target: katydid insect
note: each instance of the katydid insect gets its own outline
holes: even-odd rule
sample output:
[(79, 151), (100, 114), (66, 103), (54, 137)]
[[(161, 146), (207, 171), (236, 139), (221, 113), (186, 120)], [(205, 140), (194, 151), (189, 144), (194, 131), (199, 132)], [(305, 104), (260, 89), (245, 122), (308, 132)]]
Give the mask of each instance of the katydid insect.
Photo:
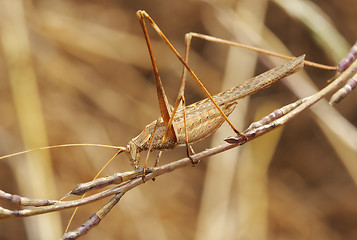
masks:
[[(164, 138), (167, 127), (162, 119), (153, 122), (146, 126), (144, 130), (136, 137), (129, 141), (126, 152), (133, 165), (138, 169), (139, 163), (139, 152), (146, 150), (156, 150), (171, 149), (177, 146), (184, 146), (202, 140), (212, 134), (222, 125), (225, 120), (214, 104), (208, 98), (188, 106), (184, 109), (178, 110), (173, 118), (173, 124), (169, 127), (174, 130), (174, 138), (169, 137), (165, 143)], [(237, 100), (269, 86), (279, 80), (289, 75), (294, 73), (303, 67), (304, 54), (303, 56), (290, 61), (284, 65), (275, 68), (247, 81), (247, 82), (227, 90), (212, 97), (212, 98), (227, 117), (236, 108)]]
[[(269, 86), (281, 79), (301, 69), (305, 64), (332, 70), (337, 69), (309, 62), (304, 60), (304, 56), (294, 59), (284, 65), (277, 67), (239, 85), (216, 95), (212, 97), (188, 65), (189, 47), (193, 37), (201, 38), (210, 41), (240, 47), (246, 47), (244, 45), (224, 40), (201, 34), (193, 33), (186, 34), (186, 46), (185, 59), (182, 58), (150, 16), (144, 11), (138, 10), (137, 15), (142, 27), (144, 33), (151, 59), (155, 76), (157, 92), (161, 114), (161, 118), (147, 125), (143, 131), (135, 138), (130, 141), (124, 151), (136, 169), (139, 166), (140, 152), (146, 150), (156, 150), (171, 149), (177, 146), (182, 146), (186, 145), (188, 157), (190, 155), (189, 150), (189, 144), (199, 141), (207, 137), (213, 133), (226, 121), (238, 135), (242, 135), (234, 126), (227, 117), (234, 109), (237, 103), (237, 100)], [(172, 112), (165, 94), (154, 57), (145, 23), (146, 18), (156, 31), (183, 64), (183, 70), (181, 86)], [(186, 107), (185, 106), (184, 90), (187, 71), (188, 71), (204, 91), (208, 98)], [(252, 47), (247, 47), (255, 51), (290, 59), (292, 58), (273, 53), (260, 49)], [(178, 110), (180, 103), (182, 103), (182, 108)]]

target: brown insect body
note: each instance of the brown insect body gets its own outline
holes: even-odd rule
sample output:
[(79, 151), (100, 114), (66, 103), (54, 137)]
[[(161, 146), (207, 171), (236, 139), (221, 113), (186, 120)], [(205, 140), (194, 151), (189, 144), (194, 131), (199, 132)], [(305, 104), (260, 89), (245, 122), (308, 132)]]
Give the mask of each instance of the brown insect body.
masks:
[[(151, 150), (158, 150), (171, 149), (177, 146), (184, 146), (186, 143), (185, 135), (184, 112), (182, 108), (175, 114), (172, 126), (175, 132), (177, 141), (173, 141), (169, 136), (164, 144), (163, 138), (166, 131), (166, 127), (161, 117), (158, 121), (154, 121), (147, 125), (143, 131), (136, 137), (129, 141), (126, 150), (127, 155), (134, 166), (138, 168), (140, 157), (140, 152), (149, 149), (150, 139), (154, 131), (152, 142)], [(227, 116), (230, 115), (235, 108), (239, 99), (256, 92), (271, 85), (277, 81), (299, 70), (303, 67), (304, 55), (282, 65), (261, 74), (239, 85), (213, 96), (214, 100)], [(207, 98), (190, 105), (186, 107), (186, 124), (189, 144), (201, 141), (216, 131), (225, 121), (218, 109), (214, 105), (210, 99)]]

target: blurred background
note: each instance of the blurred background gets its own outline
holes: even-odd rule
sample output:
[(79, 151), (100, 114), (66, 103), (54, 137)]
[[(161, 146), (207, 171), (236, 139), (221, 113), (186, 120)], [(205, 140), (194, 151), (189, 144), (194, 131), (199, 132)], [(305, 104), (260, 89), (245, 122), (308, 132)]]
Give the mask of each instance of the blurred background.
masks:
[[(354, 0), (272, 0), (234, 1), (194, 0), (174, 1), (152, 0), (123, 1), (117, 0), (67, 1), (41, 0), (2, 0), (0, 7), (0, 156), (37, 147), (69, 143), (96, 143), (123, 146), (159, 115), (154, 79), (144, 38), (135, 13), (138, 9), (145, 9), (161, 28), (180, 53), (184, 53), (184, 37), (186, 32), (197, 32), (261, 47), (295, 56), (306, 54), (308, 60), (335, 66), (356, 41), (357, 8)], [(284, 126), (242, 147), (203, 161), (194, 168), (188, 167), (160, 177), (129, 192), (99, 225), (87, 234), (82, 239), (340, 239), (357, 239), (357, 171), (356, 158), (357, 136), (356, 132), (357, 116), (354, 104), (357, 100), (357, 94), (353, 93), (334, 108), (323, 101)], [(61, 148), (0, 160), (0, 190), (32, 198), (59, 199), (81, 182), (90, 181), (110, 157), (115, 154), (115, 150), (91, 147)], [(194, 39), (192, 44), (189, 63), (211, 93), (215, 94), (284, 62), (242, 50)], [(230, 118), (243, 131), (249, 124), (276, 109), (324, 87), (335, 73), (307, 67), (303, 72), (241, 101)], [(73, 209), (41, 216), (0, 222), (0, 239), (60, 239)], [(148, 26), (160, 72), (170, 103), (174, 102), (179, 86), (182, 66), (152, 29)], [(221, 144), (226, 137), (234, 134), (224, 123), (221, 131), (193, 146), (196, 151)], [(102, 200), (80, 208), (70, 228), (77, 228), (107, 201)], [(133, 169), (123, 154), (112, 162), (102, 175), (106, 175)], [(193, 80), (189, 77), (185, 93), (188, 104), (201, 100), (205, 96)], [(159, 164), (177, 160), (185, 156), (185, 148), (164, 152)], [(16, 209), (14, 205), (1, 201), (1, 207)], [(153, 152), (151, 161), (157, 156)]]

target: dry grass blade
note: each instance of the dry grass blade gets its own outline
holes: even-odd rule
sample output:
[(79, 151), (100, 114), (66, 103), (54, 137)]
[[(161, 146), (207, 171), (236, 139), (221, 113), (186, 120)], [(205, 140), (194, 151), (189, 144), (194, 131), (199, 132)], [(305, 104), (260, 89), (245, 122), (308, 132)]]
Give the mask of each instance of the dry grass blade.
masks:
[[(252, 151), (250, 145), (249, 145), (211, 157), (207, 164), (205, 179), (198, 218), (195, 239), (231, 239), (237, 236), (244, 237), (247, 233), (251, 238), (260, 239), (264, 235), (267, 228), (264, 213), (267, 210), (260, 209), (261, 214), (257, 215), (249, 214), (251, 210), (256, 208), (256, 204), (254, 194), (250, 194), (256, 191), (259, 186), (266, 185), (265, 181), (256, 182), (254, 179), (258, 176), (251, 172), (255, 171), (251, 167), (253, 158), (248, 152)], [(227, 57), (226, 67), (221, 89), (225, 89), (253, 76), (257, 60), (257, 54), (241, 49), (230, 47)], [(267, 5), (266, 1), (258, 1), (249, 1), (238, 3), (234, 11), (239, 15), (241, 11), (249, 11), (253, 10), (258, 19), (264, 19)], [(249, 97), (239, 102), (238, 107), (239, 111), (234, 112), (230, 117), (233, 123), (238, 123), (240, 127), (245, 125), (246, 117), (249, 111)], [(229, 133), (229, 129), (221, 128), (214, 136), (211, 142), (211, 146), (217, 146)], [(237, 209), (239, 212), (237, 222), (231, 220), (237, 212), (229, 210), (232, 203), (229, 199), (236, 199), (240, 207)], [(207, 28), (211, 36), (220, 36), (215, 26), (208, 23)], [(262, 195), (259, 199), (262, 207), (267, 200)], [(255, 187), (245, 184), (246, 181), (259, 183)], [(244, 36), (235, 40), (241, 43), (246, 43)], [(260, 29), (263, 21), (257, 22), (255, 28)], [(253, 231), (249, 229), (255, 225), (261, 226)], [(245, 234), (240, 234), (240, 229), (246, 229)], [(238, 192), (232, 189), (236, 184), (238, 188)], [(210, 17), (217, 18), (216, 14), (210, 14)], [(260, 161), (255, 158), (255, 162), (259, 165)], [(252, 220), (256, 223), (254, 225), (250, 224)], [(207, 1), (212, 4), (214, 1)], [(244, 158), (244, 162), (239, 160)], [(244, 182), (239, 180), (244, 178)], [(213, 226), (211, 222), (216, 222)], [(241, 209), (245, 209), (245, 211), (240, 211)]]
[[(0, 22), (2, 48), (4, 49), (4, 57), (9, 67), (8, 71), (10, 83), (19, 124), (23, 143), (25, 147), (29, 149), (48, 145), (46, 126), (44, 119), (38, 87), (38, 81), (32, 60), (31, 51), (32, 51), (26, 23), (24, 5), (23, 1), (5, 1), (1, 3), (2, 12)], [(46, 196), (53, 198), (57, 195), (52, 162), (51, 158), (48, 151), (36, 152), (38, 153), (29, 154), (25, 160), (21, 161), (11, 162), (16, 175), (17, 183), (22, 192), (29, 196)], [(25, 221), (27, 231), (29, 238), (36, 239), (47, 239), (61, 234), (61, 223), (59, 213), (52, 215), (41, 216), (32, 221)]]
[(282, 8), (291, 16), (296, 18), (300, 21), (312, 32), (315, 39), (320, 47), (324, 48), (326, 52), (335, 62), (339, 62), (346, 54), (346, 49), (348, 49), (349, 45), (347, 42), (340, 34), (334, 26), (330, 18), (315, 4), (311, 1), (307, 0), (301, 0), (297, 1), (291, 0), (275, 0), (273, 1)]

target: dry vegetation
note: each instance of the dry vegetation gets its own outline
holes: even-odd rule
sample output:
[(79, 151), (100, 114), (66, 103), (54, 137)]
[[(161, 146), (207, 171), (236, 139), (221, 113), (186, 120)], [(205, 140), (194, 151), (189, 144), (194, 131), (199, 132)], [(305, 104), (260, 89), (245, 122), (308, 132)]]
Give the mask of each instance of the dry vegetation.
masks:
[[(143, 1), (98, 1), (9, 0), (0, 2), (0, 156), (30, 148), (67, 143), (97, 143), (123, 146), (159, 114), (153, 75), (144, 39), (135, 12), (144, 8), (156, 21), (181, 53), (184, 48), (184, 33), (192, 31), (261, 46), (280, 52), (284, 51), (268, 33), (259, 43), (259, 35), (270, 29), (295, 56), (306, 52), (308, 60), (334, 65), (345, 55), (357, 37), (355, 0), (314, 1), (320, 9), (311, 14), (306, 7), (300, 14), (298, 7), (288, 6), (289, 14), (275, 1)], [(161, 177), (129, 192), (97, 228), (93, 229), (84, 239), (334, 239), (357, 239), (357, 185), (356, 144), (356, 134), (357, 114), (355, 110), (356, 94), (352, 94), (335, 107), (343, 117), (325, 103), (318, 104), (313, 112), (309, 110), (282, 128), (242, 147), (239, 151), (233, 150), (201, 163), (194, 168), (189, 167)], [(0, 161), (0, 189), (11, 193), (34, 198), (59, 199), (80, 182), (89, 181), (116, 151), (108, 149), (75, 147), (58, 149)], [(211, 93), (216, 93), (272, 66), (265, 57), (255, 70), (257, 57), (245, 51), (237, 53), (227, 47), (194, 40), (190, 61), (192, 67)], [(280, 83), (239, 104), (232, 119), (243, 130), (254, 119), (310, 93), (309, 85), (293, 79), (285, 85)], [(67, 210), (42, 216), (0, 222), (0, 239), (59, 239), (72, 212)], [(182, 67), (156, 35), (152, 34), (160, 73), (172, 104), (177, 93)], [(80, 208), (72, 226), (77, 227), (104, 204), (106, 200)], [(131, 166), (125, 156), (119, 156), (106, 170), (103, 175), (130, 170)], [(198, 151), (219, 143), (233, 132), (224, 127), (224, 131), (193, 147)], [(306, 68), (318, 89), (325, 86), (332, 73)], [(186, 92), (187, 101), (191, 104), (204, 96), (190, 78)], [(165, 151), (160, 162), (172, 161), (185, 156), (185, 150)], [(335, 29), (324, 29), (320, 18), (328, 16)], [(10, 204), (1, 202), (2, 206), (12, 208)], [(302, 1), (292, 0), (283, 3), (297, 3)]]

